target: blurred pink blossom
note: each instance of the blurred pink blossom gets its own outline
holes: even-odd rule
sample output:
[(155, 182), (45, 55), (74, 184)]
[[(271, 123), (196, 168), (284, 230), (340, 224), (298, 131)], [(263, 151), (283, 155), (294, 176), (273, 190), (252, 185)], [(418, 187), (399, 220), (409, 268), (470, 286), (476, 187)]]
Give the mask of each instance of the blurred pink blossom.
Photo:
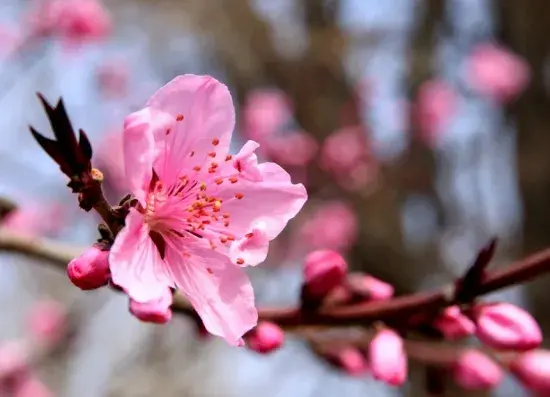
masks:
[(276, 324), (270, 322), (262, 321), (252, 330), (248, 333), (246, 338), (247, 344), (250, 349), (263, 354), (270, 353), (280, 348), (284, 342), (284, 331)]
[(306, 202), (308, 194), (302, 185), (292, 183), (289, 175), (275, 163), (258, 164), (254, 150), (255, 142), (245, 145), (235, 157), (228, 153), (235, 122), (235, 111), (230, 92), (226, 86), (210, 76), (185, 75), (177, 77), (158, 90), (148, 101), (145, 108), (129, 115), (125, 120), (124, 145), (125, 174), (131, 192), (138, 201), (137, 208), (131, 208), (125, 220), (125, 226), (118, 234), (108, 256), (113, 283), (119, 286), (136, 302), (145, 303), (159, 299), (170, 288), (176, 288), (188, 298), (209, 332), (223, 338), (232, 345), (241, 345), (243, 335), (257, 324), (257, 317), (252, 286), (242, 267), (257, 265), (262, 252), (268, 249), (263, 238), (253, 240), (245, 249), (255, 250), (248, 263), (241, 257), (234, 258), (231, 246), (261, 229), (268, 241), (275, 239)]
[(397, 333), (390, 329), (383, 329), (377, 333), (370, 343), (369, 348), (369, 365), (374, 378), (394, 386), (400, 386), (406, 381), (407, 375), (407, 358), (404, 349), (404, 343), (402, 337)]
[(72, 283), (79, 288), (83, 290), (92, 290), (107, 285), (110, 279), (109, 263), (108, 259), (109, 255), (109, 251), (96, 243), (83, 252), (80, 256), (70, 261), (67, 267), (67, 274)]
[(128, 188), (124, 170), (123, 143), (123, 136), (122, 131), (117, 130), (113, 130), (108, 132), (98, 146), (94, 153), (96, 161), (96, 165), (105, 175), (105, 181), (109, 187), (113, 188), (118, 192), (122, 193)]
[(26, 374), (28, 370), (28, 361), (29, 357), (28, 344), (22, 340), (11, 340), (0, 343), (0, 378), (2, 379), (16, 375), (22, 374)]
[(341, 252), (346, 252), (356, 241), (358, 234), (358, 223), (357, 216), (353, 209), (343, 201), (329, 201), (322, 203), (316, 207), (312, 213), (307, 216), (299, 227), (299, 239), (301, 243), (306, 243), (312, 248), (316, 249), (323, 248), (335, 250)]
[(527, 388), (540, 394), (540, 397), (550, 395), (550, 351), (546, 350), (533, 350), (522, 354), (513, 360), (510, 366), (511, 371)]
[(249, 93), (244, 104), (242, 113), (244, 133), (247, 138), (255, 140), (264, 145), (266, 139), (274, 134), (288, 121), (291, 114), (291, 103), (289, 98), (281, 90), (259, 89)]
[(492, 98), (501, 103), (507, 103), (517, 98), (527, 85), (530, 79), (530, 73), (528, 65), (524, 59), (506, 49), (498, 45), (489, 43), (483, 43), (474, 48), (467, 62), (467, 79), (472, 88), (481, 94)]
[(51, 204), (27, 202), (5, 216), (0, 226), (15, 232), (29, 236), (40, 236), (58, 233), (65, 224), (66, 218), (63, 207), (57, 204)]
[(127, 65), (122, 59), (109, 59), (99, 66), (96, 72), (97, 81), (99, 90), (102, 95), (107, 98), (124, 98), (128, 91), (129, 77), (129, 73)]
[(304, 265), (304, 288), (308, 297), (322, 299), (331, 291), (338, 286), (343, 284), (347, 273), (347, 263), (343, 257), (335, 251), (327, 250), (312, 251), (306, 258)]
[(34, 340), (49, 345), (55, 344), (61, 337), (65, 330), (67, 318), (67, 314), (65, 309), (59, 302), (51, 301), (39, 301), (32, 307), (28, 315), (28, 325), (30, 333)]
[(364, 299), (374, 301), (380, 301), (390, 299), (394, 293), (394, 287), (390, 284), (369, 275), (361, 273), (350, 273), (347, 278), (347, 284), (349, 289)]
[(359, 126), (352, 126), (343, 128), (334, 132), (324, 141), (321, 152), (321, 162), (323, 167), (328, 170), (345, 171), (355, 168), (357, 163), (369, 157), (370, 153), (367, 145), (366, 136), (363, 127)]
[(13, 391), (12, 397), (51, 397), (54, 395), (47, 386), (41, 381), (37, 378), (33, 376), (29, 376), (17, 381)]
[(304, 131), (292, 131), (279, 136), (274, 136), (267, 141), (267, 150), (271, 158), (283, 165), (294, 166), (304, 166), (310, 163), (314, 158), (318, 149), (318, 145), (314, 137), (310, 134)]
[(436, 79), (424, 82), (419, 89), (416, 107), (416, 115), (423, 140), (430, 145), (437, 139), (436, 133), (442, 133), (441, 129), (446, 126), (456, 110), (457, 104), (457, 97), (452, 87), (445, 81)]
[(351, 346), (338, 349), (324, 353), (327, 360), (343, 370), (349, 375), (354, 376), (361, 376), (366, 374), (369, 369), (367, 360), (363, 353), (358, 349)]
[(539, 347), (542, 342), (542, 333), (540, 328), (535, 319), (526, 311), (514, 305), (507, 303), (498, 303), (494, 304), (481, 304), (473, 308), (477, 328), (476, 335), (481, 342), (496, 349), (527, 350)]
[(10, 26), (6, 25), (0, 25), (0, 57), (8, 57), (15, 51), (19, 48), (22, 43), (22, 39), (20, 31), (15, 27)]
[(131, 299), (129, 301), (129, 310), (134, 316), (143, 321), (152, 323), (163, 324), (169, 322), (172, 317), (172, 312), (170, 308), (172, 304), (173, 298), (172, 292), (167, 289), (161, 297), (144, 303), (138, 302)]
[(433, 326), (440, 331), (447, 340), (458, 340), (473, 335), (476, 329), (476, 325), (468, 317), (461, 313), (461, 311), (459, 307), (455, 305), (446, 308), (434, 321)]
[(476, 350), (468, 350), (461, 354), (453, 368), (453, 376), (456, 383), (465, 390), (489, 390), (495, 387), (501, 382), (503, 375), (501, 368), (492, 360), (484, 354)]

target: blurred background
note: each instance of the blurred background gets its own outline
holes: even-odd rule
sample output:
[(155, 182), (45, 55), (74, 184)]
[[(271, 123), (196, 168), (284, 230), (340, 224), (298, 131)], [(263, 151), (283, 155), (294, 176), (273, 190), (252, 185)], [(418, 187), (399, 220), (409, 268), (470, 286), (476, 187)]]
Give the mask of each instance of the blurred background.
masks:
[[(547, 246), (550, 239), (550, 140), (549, 73), (550, 3), (544, 0), (230, 0), (105, 0), (106, 16), (93, 0), (67, 0), (75, 10), (56, 23), (41, 1), (2, 0), (0, 7), (0, 194), (19, 203), (23, 220), (10, 226), (28, 233), (47, 236), (83, 246), (96, 240), (97, 217), (80, 212), (55, 164), (41, 150), (28, 132), (29, 123), (44, 133), (50, 129), (35, 94), (39, 90), (52, 102), (62, 95), (74, 125), (87, 131), (94, 147), (94, 165), (105, 173), (109, 196), (113, 203), (125, 194), (120, 158), (122, 121), (127, 114), (142, 107), (150, 94), (175, 76), (183, 73), (210, 74), (230, 86), (239, 120), (233, 142), (235, 149), (248, 139), (259, 141), (262, 160), (281, 163), (296, 181), (306, 184), (310, 198), (304, 209), (272, 245), (267, 263), (251, 272), (259, 304), (297, 303), (303, 257), (314, 248), (331, 248), (344, 254), (353, 270), (361, 270), (394, 285), (397, 294), (435, 287), (463, 273), (486, 240), (496, 235), (501, 240), (494, 267)], [(181, 317), (162, 327), (140, 323), (127, 312), (127, 299), (108, 290), (84, 293), (72, 286), (61, 272), (16, 255), (0, 255), (1, 339), (16, 338), (25, 333), (25, 313), (42, 299), (56, 299), (79, 313), (79, 330), (68, 347), (46, 359), (38, 368), (40, 378), (57, 396), (78, 397), (123, 396), (363, 396), (424, 396), (422, 372), (411, 364), (411, 382), (402, 390), (393, 389), (364, 376), (352, 376), (319, 360), (303, 342), (288, 335), (285, 348), (267, 357), (226, 346), (223, 341), (198, 339), (193, 323)], [(530, 309), (549, 335), (547, 278), (524, 287), (507, 290), (497, 296)], [(499, 396), (519, 396), (527, 394), (510, 379), (492, 394)], [(456, 390), (448, 395), (477, 395)]]

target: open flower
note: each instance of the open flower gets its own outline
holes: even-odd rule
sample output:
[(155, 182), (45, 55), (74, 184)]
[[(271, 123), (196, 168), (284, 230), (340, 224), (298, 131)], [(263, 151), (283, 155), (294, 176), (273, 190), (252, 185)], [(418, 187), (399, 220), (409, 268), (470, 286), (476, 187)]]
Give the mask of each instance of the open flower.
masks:
[(186, 295), (210, 333), (223, 337), (231, 344), (239, 345), (243, 334), (257, 324), (257, 317), (251, 285), (241, 266), (258, 264), (265, 258), (270, 240), (274, 239), (301, 208), (308, 197), (303, 185), (291, 183), (289, 175), (278, 165), (271, 163), (258, 164), (254, 150), (258, 144), (250, 141), (235, 157), (227, 153), (235, 121), (234, 107), (227, 87), (209, 76), (184, 75), (176, 78), (160, 89), (146, 104), (146, 108), (127, 117), (124, 132), (124, 157), (127, 183), (139, 203), (126, 217), (126, 224), (116, 238), (110, 254), (110, 265), (113, 282), (123, 288), (132, 300), (143, 303), (158, 299), (170, 288), (176, 288)]

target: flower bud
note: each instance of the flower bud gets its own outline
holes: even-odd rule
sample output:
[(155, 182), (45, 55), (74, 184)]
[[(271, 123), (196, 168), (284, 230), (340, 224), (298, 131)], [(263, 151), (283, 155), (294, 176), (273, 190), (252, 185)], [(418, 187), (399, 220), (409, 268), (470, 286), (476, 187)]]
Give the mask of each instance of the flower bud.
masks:
[(351, 291), (365, 299), (373, 301), (380, 301), (389, 299), (393, 296), (394, 290), (393, 286), (369, 275), (359, 273), (349, 274), (347, 280), (348, 286)]
[(263, 354), (270, 353), (281, 347), (284, 341), (284, 332), (279, 326), (271, 322), (263, 321), (258, 324), (254, 329), (247, 334), (247, 344), (250, 349)]
[(486, 355), (476, 350), (468, 350), (461, 354), (454, 366), (453, 371), (453, 376), (456, 383), (465, 390), (488, 390), (494, 388), (501, 382), (503, 375), (500, 367)]
[(388, 329), (383, 329), (377, 333), (370, 343), (369, 348), (369, 365), (374, 378), (394, 386), (400, 386), (406, 381), (407, 373), (407, 360), (404, 348), (403, 340), (399, 334), (392, 330)]
[(312, 251), (306, 258), (304, 269), (304, 287), (306, 295), (311, 298), (318, 299), (322, 299), (332, 290), (343, 283), (347, 272), (347, 264), (343, 257), (335, 251), (327, 250)]
[(164, 324), (171, 320), (172, 316), (172, 312), (170, 308), (172, 304), (173, 300), (172, 292), (167, 288), (166, 291), (160, 298), (147, 302), (140, 302), (130, 299), (129, 304), (129, 311), (136, 317), (142, 321), (159, 324)]
[(327, 352), (324, 353), (325, 358), (331, 363), (344, 371), (351, 376), (361, 376), (368, 372), (368, 363), (366, 358), (360, 350), (354, 347), (349, 346), (341, 349)]
[(495, 349), (528, 350), (538, 347), (542, 342), (542, 333), (535, 319), (526, 311), (514, 305), (506, 303), (496, 303), (498, 304), (482, 305), (474, 308), (475, 321), (477, 326), (476, 335), (481, 342)]
[(20, 383), (16, 384), (12, 396), (15, 397), (49, 397), (53, 396), (52, 392), (48, 388), (47, 386), (38, 379), (33, 377), (25, 377)]
[(459, 340), (465, 338), (474, 334), (476, 327), (474, 323), (466, 316), (462, 314), (458, 306), (449, 306), (434, 320), (433, 326), (442, 333), (447, 340)]
[(28, 319), (28, 324), (29, 330), (33, 338), (38, 341), (50, 345), (57, 342), (60, 338), (65, 330), (66, 322), (66, 312), (60, 303), (53, 301), (42, 301), (34, 305), (29, 314)]
[(529, 389), (542, 395), (550, 395), (550, 351), (546, 350), (533, 350), (520, 355), (511, 363), (510, 368), (511, 372)]
[(92, 290), (107, 285), (110, 278), (109, 264), (108, 259), (109, 251), (104, 249), (98, 244), (94, 244), (78, 257), (70, 261), (67, 269), (67, 273), (72, 283), (79, 288), (83, 290)]

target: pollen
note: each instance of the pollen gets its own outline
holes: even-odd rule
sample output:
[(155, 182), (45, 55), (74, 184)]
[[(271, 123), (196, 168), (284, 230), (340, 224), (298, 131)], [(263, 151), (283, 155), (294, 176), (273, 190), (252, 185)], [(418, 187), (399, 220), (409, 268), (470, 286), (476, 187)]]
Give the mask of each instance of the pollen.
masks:
[(224, 227), (229, 227), (230, 223), (229, 221), (224, 221)]
[(209, 156), (213, 158), (216, 156), (216, 152), (212, 151), (208, 153), (208, 157)]
[(213, 207), (213, 211), (215, 212), (219, 212), (221, 208), (221, 202), (218, 200), (219, 201), (215, 201)]
[(228, 242), (227, 238), (223, 237), (220, 237), (220, 241), (223, 245), (224, 244)]
[(171, 131), (171, 130), (169, 127), (166, 131), (166, 135), (169, 135)]
[(203, 181), (200, 185), (200, 189), (201, 191), (205, 191), (207, 188), (207, 184), (204, 182)]
[(229, 179), (230, 183), (235, 184), (233, 183), (237, 183), (238, 179), (235, 177), (230, 177)]
[(190, 157), (193, 157), (195, 154), (195, 152), (193, 151), (190, 152)]
[(233, 156), (230, 154), (228, 154), (227, 156), (226, 154), (225, 161), (229, 161), (231, 160)]
[(180, 121), (179, 122), (183, 121), (184, 117), (183, 114), (178, 114), (176, 117), (176, 121)]
[(219, 143), (220, 142), (218, 138), (214, 138), (212, 141), (212, 145), (215, 146), (217, 146)]
[(251, 238), (255, 235), (252, 233), (248, 233), (244, 235), (246, 236), (245, 237), (250, 239)]
[(213, 270), (211, 268), (207, 268), (207, 272), (210, 274), (214, 274)]
[(198, 172), (202, 169), (201, 168), (200, 166), (197, 166), (193, 167), (193, 170), (197, 172)]
[(236, 199), (240, 199), (239, 200), (244, 198), (244, 194), (240, 193), (236, 193), (235, 196)]
[(226, 219), (230, 217), (230, 214), (229, 213), (225, 213), (222, 215), (224, 219), (225, 217)]
[(237, 258), (236, 263), (239, 265), (243, 265), (245, 262), (243, 258)]
[(217, 168), (218, 167), (218, 163), (214, 162), (211, 163), (211, 168)]
[(223, 183), (223, 179), (221, 178), (216, 178), (214, 182), (218, 185), (222, 184)]
[(227, 237), (228, 241), (233, 241), (235, 240), (235, 236), (232, 235), (228, 235)]

